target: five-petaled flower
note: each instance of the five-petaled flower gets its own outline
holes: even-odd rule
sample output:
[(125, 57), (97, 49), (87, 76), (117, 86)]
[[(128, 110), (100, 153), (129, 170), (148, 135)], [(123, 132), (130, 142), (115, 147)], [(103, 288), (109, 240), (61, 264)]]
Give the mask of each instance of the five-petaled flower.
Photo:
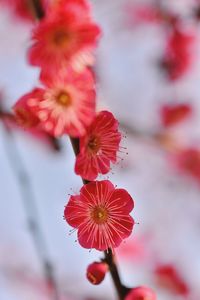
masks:
[[(94, 23), (92, 21), (88, 13), (85, 13), (86, 7), (84, 8), (82, 1), (64, 1), (58, 1), (58, 5), (54, 4), (54, 9), (49, 9), (49, 13), (47, 15), (34, 29), (32, 39), (33, 43), (28, 52), (28, 56), (30, 64), (41, 67), (45, 71), (49, 73), (53, 73), (62, 68), (64, 68), (68, 65), (74, 66), (76, 59), (83, 56), (95, 48), (100, 32), (99, 27)], [(90, 63), (91, 57), (88, 62), (86, 61), (86, 65)]]
[(90, 125), (95, 115), (95, 91), (93, 75), (87, 68), (81, 73), (77, 73), (69, 69), (66, 73), (58, 73), (55, 77), (42, 76), (41, 81), (47, 87), (44, 89), (35, 89), (40, 91), (37, 93), (32, 92), (24, 96), (26, 100), (25, 107), (29, 107), (33, 115), (34, 115), (38, 118), (43, 129), (54, 136), (59, 136), (65, 133), (75, 137), (79, 137), (86, 133), (86, 127)]
[(107, 111), (101, 111), (96, 117), (90, 126), (87, 130), (86, 134), (80, 140), (80, 152), (76, 159), (75, 170), (76, 174), (80, 175), (84, 178), (88, 180), (93, 180), (97, 177), (99, 173), (104, 174), (108, 173), (110, 169), (110, 162), (115, 163), (117, 158), (117, 152), (119, 149), (119, 144), (121, 140), (121, 135), (118, 130), (118, 121), (114, 118), (113, 114)]
[(78, 230), (78, 241), (82, 247), (90, 249), (94, 248), (101, 251), (105, 250), (109, 248), (112, 249), (118, 247), (122, 241), (130, 235), (133, 229), (134, 221), (130, 215), (130, 213), (134, 206), (133, 200), (127, 191), (123, 189), (116, 189), (111, 182), (107, 180), (91, 182), (83, 186), (80, 191), (80, 195), (71, 196), (68, 203), (65, 208), (64, 215), (67, 223)]

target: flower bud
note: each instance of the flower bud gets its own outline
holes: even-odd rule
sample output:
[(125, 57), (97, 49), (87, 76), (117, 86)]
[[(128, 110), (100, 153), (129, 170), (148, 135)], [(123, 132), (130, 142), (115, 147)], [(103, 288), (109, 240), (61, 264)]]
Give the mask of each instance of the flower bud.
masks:
[(100, 284), (104, 279), (107, 271), (108, 271), (108, 267), (106, 263), (98, 262), (94, 262), (88, 266), (86, 275), (88, 280), (93, 284), (96, 285)]
[(140, 287), (134, 288), (133, 288), (126, 297), (125, 300), (157, 300), (156, 295), (153, 290), (147, 287), (143, 286)]

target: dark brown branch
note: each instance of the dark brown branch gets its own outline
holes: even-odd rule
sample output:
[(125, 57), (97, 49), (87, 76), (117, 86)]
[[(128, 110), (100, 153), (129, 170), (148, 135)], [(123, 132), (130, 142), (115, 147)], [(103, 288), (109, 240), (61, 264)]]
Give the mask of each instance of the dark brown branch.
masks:
[(34, 14), (38, 20), (42, 19), (45, 15), (45, 13), (41, 4), (40, 0), (30, 0), (30, 3), (32, 7)]
[(104, 255), (105, 257), (104, 261), (109, 265), (109, 268), (112, 278), (114, 284), (119, 298), (120, 300), (124, 300), (125, 298), (125, 297), (131, 289), (123, 285), (120, 278), (119, 273), (117, 266), (117, 264), (115, 260), (115, 257), (111, 250), (112, 249), (108, 249), (108, 251), (104, 251)]

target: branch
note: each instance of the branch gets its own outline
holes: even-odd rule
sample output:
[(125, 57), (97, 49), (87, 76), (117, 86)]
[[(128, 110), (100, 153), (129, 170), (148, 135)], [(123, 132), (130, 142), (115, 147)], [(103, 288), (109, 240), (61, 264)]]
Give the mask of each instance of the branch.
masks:
[(7, 155), (14, 174), (19, 185), (20, 189), (21, 197), (26, 215), (27, 222), (30, 232), (32, 236), (35, 248), (43, 268), (46, 281), (52, 292), (52, 300), (59, 300), (59, 295), (55, 278), (54, 273), (53, 266), (49, 257), (46, 244), (44, 240), (44, 236), (40, 225), (38, 224), (39, 216), (36, 204), (36, 200), (33, 192), (30, 178), (28, 172), (27, 172), (22, 159), (15, 142), (12, 132), (8, 128), (4, 126), (5, 130), (3, 131), (5, 143), (4, 144), (5, 148), (5, 152)]
[(39, 20), (43, 18), (45, 15), (45, 13), (41, 4), (40, 0), (30, 0), (30, 3), (32, 7), (35, 17)]

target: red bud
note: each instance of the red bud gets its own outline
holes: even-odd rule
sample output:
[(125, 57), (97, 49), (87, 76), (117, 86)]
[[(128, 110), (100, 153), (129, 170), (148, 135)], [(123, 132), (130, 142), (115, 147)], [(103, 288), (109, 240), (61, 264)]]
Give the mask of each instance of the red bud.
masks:
[(88, 266), (86, 275), (88, 280), (93, 284), (96, 285), (100, 284), (104, 279), (107, 271), (108, 271), (108, 267), (106, 263), (98, 262), (94, 262)]

